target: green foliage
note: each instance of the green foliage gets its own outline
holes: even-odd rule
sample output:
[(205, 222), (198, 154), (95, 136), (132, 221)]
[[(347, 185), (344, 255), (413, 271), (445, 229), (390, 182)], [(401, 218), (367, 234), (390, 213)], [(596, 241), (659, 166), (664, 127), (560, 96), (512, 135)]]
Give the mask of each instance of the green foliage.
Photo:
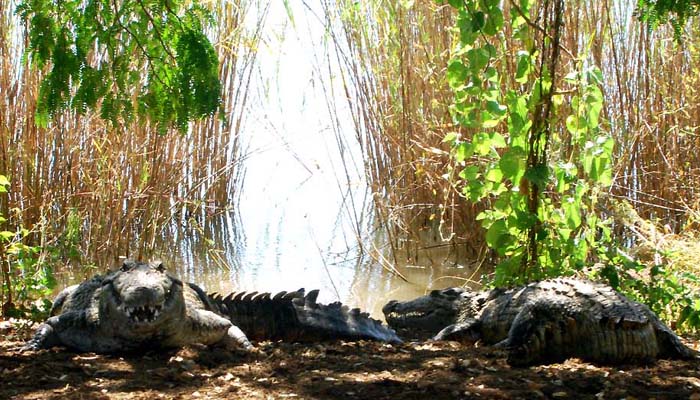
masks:
[(67, 215), (65, 227), (63, 233), (59, 238), (57, 250), (60, 250), (59, 256), (65, 259), (73, 260), (78, 262), (82, 261), (80, 249), (83, 240), (82, 236), (83, 228), (83, 218), (77, 208), (70, 208)]
[(670, 322), (673, 329), (683, 331), (700, 330), (700, 294), (697, 290), (700, 285), (700, 280), (695, 274), (679, 271), (660, 265), (654, 265), (650, 266), (617, 252), (611, 255), (609, 251), (608, 254), (601, 254), (602, 263), (603, 267), (593, 271), (594, 277), (600, 277), (605, 279), (615, 288), (638, 301), (646, 304), (658, 315), (663, 319)]
[(660, 25), (670, 22), (673, 28), (676, 40), (680, 39), (682, 27), (690, 17), (697, 16), (700, 12), (700, 0), (685, 0), (681, 1), (675, 0), (638, 0), (636, 12), (639, 18), (646, 23), (653, 29), (657, 28)]
[(203, 29), (210, 20), (209, 13), (195, 2), (185, 10), (186, 3), (175, 0), (128, 0), (117, 2), (102, 0), (24, 0), (16, 9), (27, 27), (29, 36), (28, 53), (30, 62), (35, 68), (47, 71), (40, 86), (36, 115), (37, 124), (44, 127), (55, 113), (68, 107), (80, 113), (99, 107), (100, 115), (116, 125), (120, 120), (131, 121), (135, 116), (151, 118), (163, 133), (171, 125), (185, 131), (188, 121), (213, 114), (218, 110), (221, 100), (221, 84), (218, 78), (218, 58)]
[[(512, 9), (510, 21), (504, 21), (499, 2), (482, 0), (449, 1), (458, 11), (459, 42), (447, 71), (448, 81), (455, 95), (451, 113), (469, 135), (452, 132), (443, 139), (452, 145), (452, 156), (463, 195), (474, 202), (481, 201), (489, 206), (478, 217), (486, 231), (486, 242), (502, 260), (496, 267), (492, 283), (498, 286), (580, 272), (594, 260), (598, 261), (590, 272), (597, 278), (604, 278), (614, 287), (647, 304), (657, 313), (676, 327), (700, 328), (700, 297), (695, 289), (700, 281), (693, 273), (675, 271), (656, 264), (651, 267), (623, 256), (611, 232), (611, 219), (602, 219), (597, 210), (598, 196), (612, 184), (613, 138), (601, 128), (601, 111), (603, 106), (602, 73), (582, 58), (574, 64), (574, 70), (555, 82), (543, 54), (556, 33), (550, 33), (540, 50), (534, 47), (535, 38), (527, 21), (531, 19), (527, 0)], [(517, 55), (515, 76), (502, 77), (498, 69), (499, 60)], [(506, 31), (512, 32), (513, 38), (508, 44), (517, 48), (502, 49), (498, 44)], [(555, 88), (554, 82), (566, 87)]]
[[(512, 9), (513, 17), (507, 23), (497, 1), (450, 1), (458, 10), (459, 45), (448, 68), (448, 80), (455, 94), (455, 102), (450, 111), (460, 125), (476, 133), (467, 139), (453, 133), (444, 139), (451, 143), (464, 196), (473, 201), (487, 201), (491, 206), (478, 217), (486, 231), (486, 242), (504, 259), (496, 266), (495, 283), (499, 285), (571, 273), (582, 268), (600, 237), (609, 238), (609, 231), (605, 221), (600, 221), (595, 212), (598, 191), (611, 184), (612, 138), (599, 128), (599, 115), (602, 108), (601, 75), (599, 69), (578, 64), (579, 69), (568, 74), (565, 79), (569, 91), (574, 92), (570, 99), (570, 114), (566, 119), (565, 129), (558, 129), (554, 121), (535, 117), (550, 98), (555, 108), (549, 115), (561, 115), (565, 110), (560, 96), (555, 96), (550, 73), (544, 68), (537, 74), (541, 53), (531, 48), (533, 38), (526, 21), (530, 16), (527, 2), (521, 2), (522, 16)], [(495, 66), (501, 58), (517, 53), (516, 88), (503, 89), (503, 78)], [(506, 23), (510, 24), (515, 38), (522, 46), (517, 52), (501, 50), (496, 45)], [(551, 159), (546, 149), (559, 151), (560, 159)], [(532, 243), (538, 248), (533, 254), (527, 250)]]
[[(55, 285), (51, 267), (40, 258), (41, 247), (26, 245), (27, 239), (32, 232), (18, 225), (14, 230), (0, 229), (0, 270), (2, 274), (2, 284), (1, 299), (3, 316), (10, 317), (29, 317), (36, 320), (42, 319), (50, 306), (50, 301), (45, 300), (39, 304), (34, 301), (41, 297), (46, 297)], [(7, 193), (10, 181), (4, 176), (0, 174), (0, 193)], [(6, 217), (0, 214), (0, 226), (7, 226), (10, 222)], [(17, 215), (19, 210), (14, 210)]]

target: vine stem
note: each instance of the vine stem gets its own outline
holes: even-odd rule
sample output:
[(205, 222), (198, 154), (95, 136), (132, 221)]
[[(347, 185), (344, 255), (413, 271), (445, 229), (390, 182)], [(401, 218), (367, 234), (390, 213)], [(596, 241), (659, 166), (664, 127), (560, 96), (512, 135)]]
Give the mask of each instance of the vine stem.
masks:
[[(560, 52), (559, 42), (561, 31), (563, 11), (564, 7), (563, 0), (553, 0), (553, 10), (550, 12), (550, 1), (544, 3), (545, 24), (551, 23), (550, 35), (546, 30), (543, 32), (540, 65), (540, 76), (538, 80), (540, 99), (535, 108), (533, 115), (533, 123), (529, 133), (527, 166), (529, 171), (535, 171), (543, 168), (547, 168), (548, 150), (550, 135), (550, 116), (552, 108), (552, 95), (555, 91), (556, 75), (556, 70)], [(527, 256), (522, 259), (521, 268), (525, 276), (529, 277), (537, 272), (539, 251), (537, 236), (542, 228), (542, 222), (538, 216), (540, 204), (539, 198), (542, 189), (537, 181), (529, 180), (528, 185), (528, 210), (535, 218), (535, 225), (528, 229)], [(543, 80), (546, 73), (550, 73), (550, 86), (545, 89)], [(551, 40), (551, 45), (546, 43), (547, 38)]]

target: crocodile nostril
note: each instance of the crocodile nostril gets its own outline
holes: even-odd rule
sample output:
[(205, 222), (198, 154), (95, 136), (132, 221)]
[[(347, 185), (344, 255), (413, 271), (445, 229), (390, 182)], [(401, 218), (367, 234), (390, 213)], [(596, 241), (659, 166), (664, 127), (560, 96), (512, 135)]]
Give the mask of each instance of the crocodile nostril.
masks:
[(382, 308), (382, 312), (386, 314), (392, 311), (398, 303), (399, 302), (395, 300), (391, 300)]

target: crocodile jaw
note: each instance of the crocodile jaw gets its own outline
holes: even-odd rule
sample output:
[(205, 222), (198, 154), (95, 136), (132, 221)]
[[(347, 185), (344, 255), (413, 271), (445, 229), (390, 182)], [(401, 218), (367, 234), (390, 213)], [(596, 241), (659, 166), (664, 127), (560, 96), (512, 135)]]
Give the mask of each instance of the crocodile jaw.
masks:
[(437, 316), (438, 312), (431, 310), (426, 311), (417, 311), (393, 312), (385, 313), (385, 317), (389, 325), (393, 327), (406, 328), (410, 328), (412, 327), (417, 328), (429, 325), (438, 325), (433, 320), (441, 319)]
[(393, 301), (384, 306), (383, 311), (388, 325), (394, 329), (399, 330), (404, 330), (412, 332), (420, 332), (431, 335), (436, 333), (446, 326), (454, 323), (457, 315), (457, 311), (454, 302), (443, 302), (425, 301), (425, 298), (419, 298), (418, 301), (399, 302)]
[(184, 318), (185, 313), (184, 309), (183, 286), (181, 281), (171, 276), (164, 271), (150, 264), (136, 262), (129, 265), (130, 268), (116, 275), (113, 280), (104, 281), (102, 289), (103, 294), (101, 307), (116, 321), (120, 321), (115, 328), (124, 333), (147, 333), (155, 327), (174, 319)]

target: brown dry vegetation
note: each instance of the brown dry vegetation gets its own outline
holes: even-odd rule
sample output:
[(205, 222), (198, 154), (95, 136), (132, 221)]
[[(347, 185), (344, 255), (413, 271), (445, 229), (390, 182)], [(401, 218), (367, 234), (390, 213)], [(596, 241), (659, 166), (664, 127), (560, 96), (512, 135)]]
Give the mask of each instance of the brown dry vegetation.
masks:
[(216, 20), (216, 27), (210, 36), (218, 52), (225, 120), (215, 117), (193, 124), (187, 136), (174, 132), (161, 136), (147, 123), (140, 121), (112, 128), (91, 111), (81, 115), (67, 111), (60, 114), (44, 129), (35, 126), (34, 112), (41, 74), (26, 67), (22, 60), (27, 37), (14, 11), (18, 1), (0, 1), (0, 165), (0, 172), (11, 180), (10, 195), (0, 198), (0, 214), (13, 217), (9, 227), (24, 226), (34, 231), (34, 244), (56, 245), (58, 240), (74, 240), (63, 247), (74, 247), (78, 252), (77, 261), (108, 265), (119, 255), (145, 256), (154, 247), (154, 241), (173, 217), (186, 222), (191, 218), (200, 223), (206, 222), (206, 217), (232, 207), (236, 185), (242, 171), (239, 165), (241, 147), (239, 134), (246, 116), (245, 112), (257, 45), (263, 25), (264, 13), (260, 13), (257, 30), (249, 31), (242, 26), (243, 18), (252, 10), (250, 1), (209, 2)]
[[(479, 208), (467, 204), (457, 196), (443, 176), (448, 171), (449, 155), (442, 141), (447, 132), (455, 129), (449, 111), (453, 96), (446, 80), (446, 70), (453, 38), (449, 28), (454, 25), (452, 10), (433, 1), (418, 1), (408, 10), (397, 2), (368, 1), (359, 3), (340, 0), (327, 7), (326, 12), (341, 21), (342, 30), (336, 39), (340, 49), (346, 87), (358, 138), (364, 154), (366, 174), (374, 192), (380, 223), (390, 228), (392, 245), (407, 239), (427, 246), (451, 238), (452, 232), (460, 234), (458, 241), (466, 244), (463, 258), (476, 259), (483, 250), (479, 232), (472, 229)], [(408, 256), (412, 257), (415, 250), (407, 246)]]
[[(448, 111), (452, 96), (445, 79), (445, 72), (451, 51), (453, 18), (451, 7), (429, 0), (418, 0), (408, 9), (403, 2), (370, 1), (360, 2), (337, 0), (337, 12), (343, 24), (342, 42), (348, 49), (343, 58), (350, 102), (354, 112), (358, 135), (367, 159), (366, 168), (377, 197), (381, 217), (397, 230), (395, 235), (410, 239), (418, 236), (449, 237), (454, 232), (453, 243), (460, 243), (468, 259), (484, 256), (483, 234), (475, 218), (480, 209), (459, 197), (449, 180), (443, 178), (449, 164), (448, 148), (440, 142), (446, 133), (455, 129)], [(673, 42), (671, 28), (662, 28), (651, 32), (633, 17), (634, 5), (625, 1), (605, 0), (567, 3), (561, 44), (565, 50), (560, 66), (565, 75), (580, 58), (598, 66), (603, 70), (606, 126), (616, 140), (615, 180), (610, 193), (632, 203), (642, 218), (659, 220), (678, 233), (697, 219), (691, 213), (699, 208), (700, 160), (695, 148), (700, 144), (700, 95), (698, 91), (700, 75), (700, 31), (695, 20), (688, 24), (682, 47)], [(514, 57), (498, 62), (505, 89), (517, 87), (506, 78), (515, 76)], [(493, 43), (514, 53), (511, 35), (507, 31), (503, 43)], [(567, 157), (567, 148), (562, 148), (559, 157)], [(511, 2), (504, 2), (507, 16)]]

